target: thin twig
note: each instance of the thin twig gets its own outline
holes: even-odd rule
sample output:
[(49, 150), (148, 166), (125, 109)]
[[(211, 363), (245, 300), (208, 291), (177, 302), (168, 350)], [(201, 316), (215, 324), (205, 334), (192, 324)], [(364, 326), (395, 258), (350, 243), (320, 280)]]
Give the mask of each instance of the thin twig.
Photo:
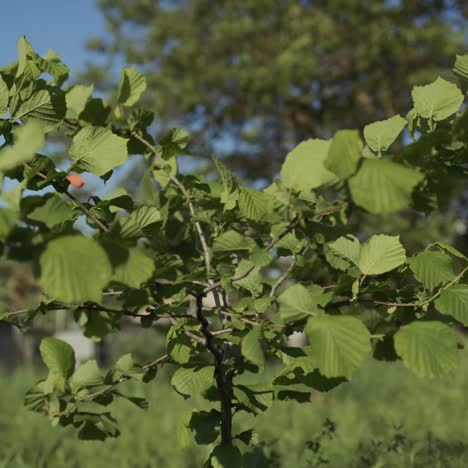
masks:
[(287, 278), (292, 271), (296, 267), (297, 263), (296, 259), (294, 259), (291, 263), (286, 271), (279, 277), (277, 281), (273, 286), (270, 293), (270, 297), (274, 297), (278, 289), (283, 283)]
[[(61, 190), (55, 187), (57, 191), (64, 194), (72, 200), (78, 207), (82, 211), (105, 233), (111, 232), (108, 226), (97, 218), (89, 209), (72, 194), (67, 190)], [(46, 181), (47, 176), (38, 170), (37, 175)]]
[[(119, 381), (108, 385), (97, 391), (86, 395), (82, 397), (77, 398), (76, 401), (87, 401), (92, 400), (107, 393), (113, 389), (117, 385), (130, 379), (131, 377), (124, 375)], [(158, 366), (170, 358), (167, 354), (160, 357), (143, 366), (142, 365), (142, 369), (147, 370)]]
[(66, 127), (72, 130), (76, 130), (79, 129), (79, 126), (72, 124), (69, 122), (65, 120), (61, 123)]

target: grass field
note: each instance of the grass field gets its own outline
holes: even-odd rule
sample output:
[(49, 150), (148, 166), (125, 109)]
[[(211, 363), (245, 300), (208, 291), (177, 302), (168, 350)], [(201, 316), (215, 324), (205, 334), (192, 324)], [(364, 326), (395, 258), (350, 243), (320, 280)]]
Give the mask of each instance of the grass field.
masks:
[[(441, 381), (418, 380), (399, 363), (371, 363), (356, 375), (351, 384), (344, 385), (327, 394), (315, 393), (312, 403), (299, 405), (287, 402), (276, 403), (270, 411), (257, 417), (239, 417), (238, 424), (244, 429), (254, 426), (266, 444), (263, 450), (274, 460), (264, 464), (257, 460), (250, 466), (307, 467), (323, 466), (334, 467), (468, 467), (468, 352), (464, 352), (464, 363), (459, 373), (449, 380)], [(22, 400), (25, 390), (37, 377), (37, 373), (30, 371), (19, 371), (12, 375), (0, 374), (1, 399), (0, 426), (0, 468), (45, 467), (91, 467), (108, 468), (148, 467), (179, 468), (202, 467), (211, 447), (205, 446), (183, 449), (179, 447), (177, 433), (179, 422), (186, 411), (203, 406), (202, 401), (184, 400), (170, 389), (166, 374), (145, 386), (134, 386), (126, 391), (148, 395), (150, 408), (144, 412), (124, 401), (115, 405), (114, 413), (121, 423), (122, 433), (119, 439), (102, 442), (79, 442), (71, 430), (51, 427), (47, 419), (22, 408)]]

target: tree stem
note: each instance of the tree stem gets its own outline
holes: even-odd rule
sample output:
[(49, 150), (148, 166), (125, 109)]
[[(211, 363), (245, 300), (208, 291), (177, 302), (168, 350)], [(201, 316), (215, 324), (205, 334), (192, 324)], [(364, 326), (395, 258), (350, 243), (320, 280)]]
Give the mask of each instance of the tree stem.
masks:
[(203, 295), (199, 294), (196, 297), (197, 318), (200, 323), (200, 329), (205, 338), (205, 348), (210, 351), (214, 358), (215, 372), (215, 377), (217, 388), (219, 393), (221, 408), (221, 438), (222, 444), (232, 445), (232, 379), (226, 371), (223, 353), (219, 348), (214, 345), (213, 340), (214, 336), (209, 329), (209, 323), (203, 313)]

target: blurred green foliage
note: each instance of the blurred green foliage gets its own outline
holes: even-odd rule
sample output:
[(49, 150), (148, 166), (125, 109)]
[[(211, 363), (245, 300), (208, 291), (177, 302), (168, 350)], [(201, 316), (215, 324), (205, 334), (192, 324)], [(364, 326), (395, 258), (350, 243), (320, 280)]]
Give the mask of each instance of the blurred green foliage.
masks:
[(142, 0), (99, 0), (98, 4), (106, 19), (107, 31), (89, 39), (88, 47), (100, 55), (99, 65), (89, 65), (87, 74), (90, 82), (107, 91), (113, 79), (111, 62), (134, 64), (143, 70), (148, 80), (146, 102), (156, 114), (160, 128), (183, 125), (193, 136), (195, 154), (208, 156), (212, 152), (230, 157), (230, 167), (235, 167), (252, 180), (263, 176), (268, 180), (276, 173), (285, 155), (295, 144), (308, 138), (327, 138), (338, 128), (362, 128), (366, 124), (410, 109), (410, 88), (416, 84), (428, 83), (451, 68), (455, 54), (461, 54), (466, 46), (463, 36), (467, 24), (468, 8), (464, 0), (374, 0), (367, 2), (351, 0), (226, 0), (219, 2), (208, 0), (176, 0), (164, 1)]
[[(380, 362), (373, 362), (359, 371), (351, 384), (345, 385), (327, 394), (314, 393), (311, 403), (305, 406), (289, 402), (276, 402), (269, 411), (256, 417), (242, 416), (238, 422), (243, 427), (253, 422), (265, 443), (264, 452), (270, 459), (269, 464), (257, 466), (297, 467), (326, 466), (331, 468), (348, 467), (465, 467), (467, 449), (468, 427), (462, 411), (468, 403), (466, 389), (468, 382), (468, 359), (464, 358), (464, 368), (448, 381), (431, 381), (418, 379), (400, 364)], [(199, 448), (179, 448), (177, 437), (178, 426), (184, 414), (197, 406), (203, 406), (203, 400), (185, 400), (173, 392), (163, 370), (159, 379), (147, 386), (134, 385), (127, 390), (145, 393), (150, 403), (148, 411), (137, 410), (130, 403), (121, 401), (116, 404), (115, 414), (120, 421), (125, 421), (120, 439), (109, 439), (104, 442), (85, 442), (77, 440), (72, 430), (52, 428), (46, 419), (23, 408), (22, 398), (25, 391), (37, 377), (37, 371), (18, 370), (14, 375), (1, 374), (0, 379), (1, 396), (0, 401), (0, 432), (2, 440), (0, 451), (0, 466), (7, 468), (35, 467), (40, 468), (79, 468), (91, 466), (98, 460), (101, 468), (137, 468), (159, 466), (167, 468), (200, 467), (211, 447), (206, 447), (206, 454)], [(287, 428), (278, 439), (277, 427)]]

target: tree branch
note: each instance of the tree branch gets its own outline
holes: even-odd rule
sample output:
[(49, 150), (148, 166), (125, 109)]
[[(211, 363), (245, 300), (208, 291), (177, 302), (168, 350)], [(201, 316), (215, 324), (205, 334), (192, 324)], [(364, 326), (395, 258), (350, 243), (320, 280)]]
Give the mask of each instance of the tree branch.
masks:
[(200, 323), (200, 329), (206, 340), (205, 347), (210, 351), (214, 358), (215, 366), (215, 377), (220, 397), (221, 407), (221, 440), (223, 444), (232, 445), (232, 382), (231, 378), (226, 372), (223, 362), (223, 352), (214, 345), (213, 340), (214, 336), (209, 327), (209, 323), (203, 313), (203, 295), (200, 294), (196, 296), (196, 309), (197, 317)]
[[(67, 190), (60, 190), (54, 185), (57, 191), (64, 194), (74, 202), (80, 210), (96, 224), (102, 231), (106, 233), (111, 232), (108, 226), (97, 218), (89, 209), (72, 194)], [(47, 179), (47, 176), (43, 173), (39, 171), (37, 174), (39, 177), (45, 180)]]
[[(130, 379), (130, 377), (124, 375), (119, 381), (108, 385), (97, 391), (76, 399), (76, 401), (87, 401), (92, 400), (107, 393), (113, 389), (117, 385)], [(148, 370), (158, 366), (163, 363), (170, 358), (167, 354), (160, 357), (143, 366), (142, 365), (142, 369)]]
[(287, 278), (292, 271), (293, 271), (297, 264), (296, 260), (294, 259), (291, 263), (286, 271), (279, 277), (277, 281), (272, 288), (270, 293), (270, 297), (274, 297), (276, 293), (277, 290)]

